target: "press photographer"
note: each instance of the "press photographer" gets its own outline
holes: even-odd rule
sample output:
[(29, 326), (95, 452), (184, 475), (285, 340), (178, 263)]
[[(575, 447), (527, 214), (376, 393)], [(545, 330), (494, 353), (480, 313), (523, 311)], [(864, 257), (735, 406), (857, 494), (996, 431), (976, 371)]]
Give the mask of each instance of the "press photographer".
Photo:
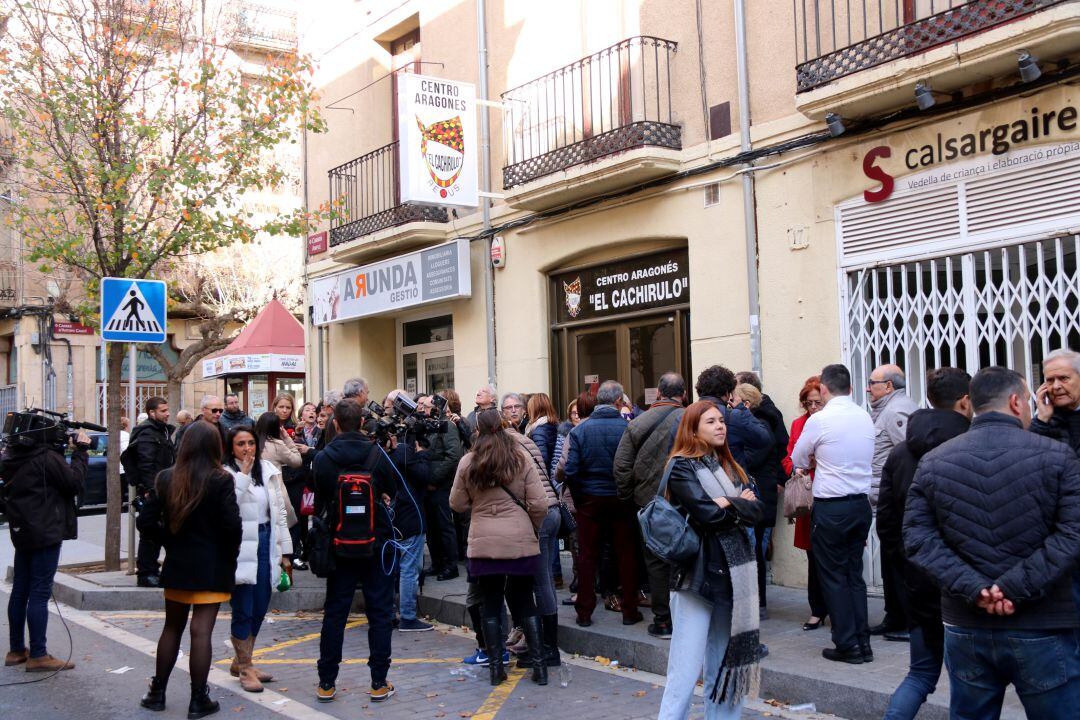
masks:
[[(27, 672), (52, 672), (73, 669), (75, 665), (49, 655), (46, 646), (49, 600), (58, 565), (62, 541), (77, 538), (75, 497), (83, 492), (90, 440), (81, 427), (97, 428), (85, 423), (68, 423), (64, 415), (31, 410), (23, 413), (8, 413), (4, 425), (5, 444), (0, 461), (0, 489), (7, 513), (12, 543), (15, 549), (13, 584), (8, 606), (10, 649), (5, 658), (5, 666), (26, 665)], [(74, 444), (70, 466), (63, 455), (70, 442)], [(24, 627), (29, 624), (30, 648), (25, 645)]]
[(432, 560), (432, 567), (439, 581), (453, 580), (459, 576), (457, 539), (454, 519), (449, 506), (450, 491), (458, 465), (464, 453), (464, 448), (456, 428), (449, 432), (449, 424), (443, 416), (447, 401), (444, 397), (437, 395), (419, 397), (416, 410), (426, 421), (419, 426), (423, 429), (422, 439), (417, 438), (422, 446), (425, 440), (430, 450), (431, 482), (428, 486), (424, 502), (426, 510), (428, 530), (428, 545)]

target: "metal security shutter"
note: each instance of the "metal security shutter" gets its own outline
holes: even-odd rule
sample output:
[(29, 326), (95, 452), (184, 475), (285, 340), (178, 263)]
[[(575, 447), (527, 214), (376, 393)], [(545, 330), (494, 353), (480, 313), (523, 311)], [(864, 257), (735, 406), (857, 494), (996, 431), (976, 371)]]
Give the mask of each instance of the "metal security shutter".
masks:
[(990, 177), (966, 183), (967, 232), (969, 236), (997, 231), (1007, 227), (1010, 231), (1018, 225), (1036, 223), (1043, 224), (1057, 220), (1074, 218), (1080, 214), (1080, 176), (1075, 159), (1068, 159), (996, 177)]
[(898, 198), (884, 203), (863, 203), (840, 208), (839, 216), (843, 256), (847, 259), (858, 258), (925, 243), (960, 238), (960, 206), (957, 187), (951, 186)]
[[(867, 203), (861, 196), (838, 205), (835, 213), (841, 267), (847, 268), (997, 246), (1023, 239), (1045, 237), (1076, 231), (1080, 226), (1080, 153), (1073, 153), (1030, 161), (1014, 169), (994, 170), (992, 174), (911, 190), (911, 180), (935, 179), (925, 173), (898, 180), (896, 185), (908, 184), (883, 203)], [(1017, 160), (1006, 156), (970, 160), (986, 166)]]

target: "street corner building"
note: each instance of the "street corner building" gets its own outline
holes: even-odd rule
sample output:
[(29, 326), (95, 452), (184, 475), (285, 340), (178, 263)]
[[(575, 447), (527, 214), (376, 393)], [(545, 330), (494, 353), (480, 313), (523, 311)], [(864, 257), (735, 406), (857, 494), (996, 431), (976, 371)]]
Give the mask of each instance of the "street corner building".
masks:
[[(912, 398), (924, 401), (924, 372), (936, 366), (1010, 365), (1038, 385), (1041, 359), (1052, 349), (1080, 344), (1080, 1), (981, 2), (731, 2), (674, 8), (666, 2), (574, 1), (551, 7), (466, 0), (457, 2), (408, 2), (383, 14), (365, 14), (344, 1), (304, 9), (302, 49), (322, 57), (318, 76), (329, 132), (304, 138), (308, 203), (337, 202), (340, 212), (311, 235), (307, 262), (309, 393), (338, 388), (347, 377), (363, 375), (377, 394), (398, 387), (417, 393), (454, 387), (466, 398), (494, 377), (500, 391), (549, 392), (560, 407), (604, 379), (617, 378), (639, 408), (654, 401), (659, 375), (673, 369), (691, 378), (711, 364), (762, 371), (765, 388), (791, 423), (803, 381), (838, 359), (851, 365), (859, 403), (871, 368), (892, 361), (906, 368)], [(778, 523), (773, 581), (794, 585), (805, 583), (805, 556), (791, 551), (790, 527)], [(871, 584), (880, 584), (875, 562), (866, 563)]]

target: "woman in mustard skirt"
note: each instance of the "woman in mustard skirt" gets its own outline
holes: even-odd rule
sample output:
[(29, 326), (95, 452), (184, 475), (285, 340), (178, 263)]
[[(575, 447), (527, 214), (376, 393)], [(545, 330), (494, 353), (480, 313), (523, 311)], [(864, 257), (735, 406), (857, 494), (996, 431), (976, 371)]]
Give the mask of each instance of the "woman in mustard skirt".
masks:
[(139, 530), (156, 536), (166, 551), (161, 577), (166, 607), (165, 624), (157, 646), (156, 673), (141, 704), (145, 709), (164, 711), (166, 685), (177, 658), (184, 629), (190, 613), (190, 660), (191, 696), (187, 718), (195, 720), (218, 711), (220, 705), (209, 697), (207, 679), (212, 658), (211, 638), (220, 603), (229, 600), (233, 591), (242, 526), (232, 478), (222, 466), (221, 437), (215, 426), (197, 421), (183, 436), (174, 467), (161, 472), (156, 479), (156, 496), (139, 515)]

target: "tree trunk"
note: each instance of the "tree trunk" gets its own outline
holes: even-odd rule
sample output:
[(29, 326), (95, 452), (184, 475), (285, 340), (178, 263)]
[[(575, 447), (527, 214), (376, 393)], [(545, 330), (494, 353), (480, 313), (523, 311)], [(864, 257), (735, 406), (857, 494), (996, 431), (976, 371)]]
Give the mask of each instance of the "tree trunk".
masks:
[(167, 376), (167, 398), (171, 412), (171, 416), (174, 421), (179, 410), (183, 408), (183, 402), (181, 386), (182, 378), (175, 378), (171, 372)]
[(121, 523), (121, 514), (124, 491), (119, 470), (121, 416), (124, 411), (121, 385), (122, 381), (122, 368), (126, 347), (124, 343), (115, 342), (108, 345), (108, 410), (106, 426), (109, 430), (107, 449), (107, 491), (105, 565), (107, 571), (120, 571)]

